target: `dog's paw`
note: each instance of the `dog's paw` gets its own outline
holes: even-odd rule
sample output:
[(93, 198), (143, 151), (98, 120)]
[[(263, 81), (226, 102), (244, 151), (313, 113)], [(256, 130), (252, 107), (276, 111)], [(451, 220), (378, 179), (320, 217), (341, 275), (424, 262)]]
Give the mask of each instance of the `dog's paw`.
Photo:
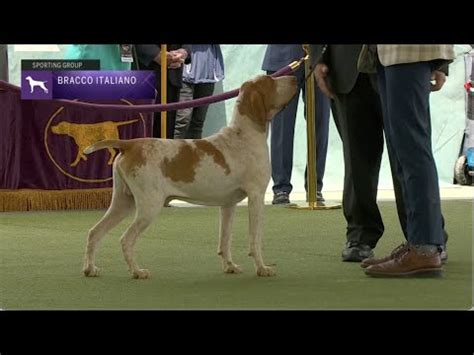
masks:
[(85, 276), (88, 277), (95, 277), (99, 276), (100, 270), (99, 268), (95, 266), (90, 266), (84, 267), (83, 271)]
[(239, 265), (232, 263), (231, 263), (224, 266), (224, 273), (235, 274), (242, 273), (242, 269)]
[(151, 274), (149, 270), (145, 269), (139, 269), (133, 272), (133, 278), (136, 279), (146, 279), (151, 277)]
[(275, 272), (274, 268), (267, 266), (264, 266), (257, 268), (257, 275), (263, 277), (275, 276), (276, 274), (276, 270)]

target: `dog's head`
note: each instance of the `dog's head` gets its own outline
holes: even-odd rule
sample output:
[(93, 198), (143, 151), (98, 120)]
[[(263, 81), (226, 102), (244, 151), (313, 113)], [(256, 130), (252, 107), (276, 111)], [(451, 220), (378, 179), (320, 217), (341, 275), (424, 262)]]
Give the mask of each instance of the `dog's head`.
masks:
[(51, 131), (56, 134), (68, 134), (68, 133), (70, 130), (70, 126), (68, 123), (68, 122), (63, 121), (56, 125), (51, 127)]
[(241, 86), (239, 96), (237, 102), (237, 108), (240, 114), (249, 118), (257, 124), (262, 131), (266, 131), (269, 121), (282, 109), (286, 106), (297, 92), (297, 79), (293, 76), (285, 76), (277, 78), (273, 78), (267, 75), (261, 75), (252, 80), (246, 82)]
[(32, 80), (32, 77), (30, 76), (28, 76), (24, 79), (28, 80)]

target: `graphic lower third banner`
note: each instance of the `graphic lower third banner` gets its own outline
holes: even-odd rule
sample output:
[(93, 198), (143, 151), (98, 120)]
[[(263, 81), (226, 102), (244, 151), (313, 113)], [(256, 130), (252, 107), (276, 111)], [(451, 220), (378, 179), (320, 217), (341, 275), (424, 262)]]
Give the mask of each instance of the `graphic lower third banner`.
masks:
[(109, 100), (132, 99), (144, 100), (154, 99), (156, 95), (155, 84), (156, 79), (154, 71), (112, 71), (90, 70), (22, 70), (21, 77), (21, 99), (24, 100), (81, 99), (86, 100)]

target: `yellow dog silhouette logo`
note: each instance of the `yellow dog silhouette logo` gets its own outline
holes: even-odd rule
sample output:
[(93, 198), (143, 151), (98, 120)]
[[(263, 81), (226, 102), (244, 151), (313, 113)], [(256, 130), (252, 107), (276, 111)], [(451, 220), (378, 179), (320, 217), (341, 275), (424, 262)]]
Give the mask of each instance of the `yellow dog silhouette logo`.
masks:
[[(119, 122), (107, 121), (91, 124), (80, 124), (63, 121), (56, 125), (51, 127), (51, 131), (55, 134), (62, 135), (67, 135), (73, 138), (78, 149), (77, 155), (74, 161), (70, 165), (72, 168), (78, 165), (81, 159), (87, 162), (87, 157), (82, 151), (87, 147), (99, 141), (106, 139), (120, 139), (119, 134), (118, 127), (124, 125), (132, 124), (138, 121), (138, 119), (133, 120)], [(108, 148), (110, 155), (108, 162), (108, 165), (112, 165), (116, 152), (113, 148)]]

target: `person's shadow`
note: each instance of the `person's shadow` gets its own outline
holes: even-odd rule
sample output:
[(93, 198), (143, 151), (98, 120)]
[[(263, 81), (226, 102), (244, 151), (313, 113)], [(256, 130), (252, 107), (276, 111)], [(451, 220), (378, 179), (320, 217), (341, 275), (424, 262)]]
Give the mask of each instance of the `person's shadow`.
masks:
[[(217, 133), (221, 129), (227, 125), (226, 110), (225, 105), (225, 101), (215, 103), (211, 104), (210, 103), (203, 128), (203, 138), (211, 135)], [(214, 93), (213, 95), (217, 95), (224, 92), (222, 80), (221, 82), (216, 83)]]

